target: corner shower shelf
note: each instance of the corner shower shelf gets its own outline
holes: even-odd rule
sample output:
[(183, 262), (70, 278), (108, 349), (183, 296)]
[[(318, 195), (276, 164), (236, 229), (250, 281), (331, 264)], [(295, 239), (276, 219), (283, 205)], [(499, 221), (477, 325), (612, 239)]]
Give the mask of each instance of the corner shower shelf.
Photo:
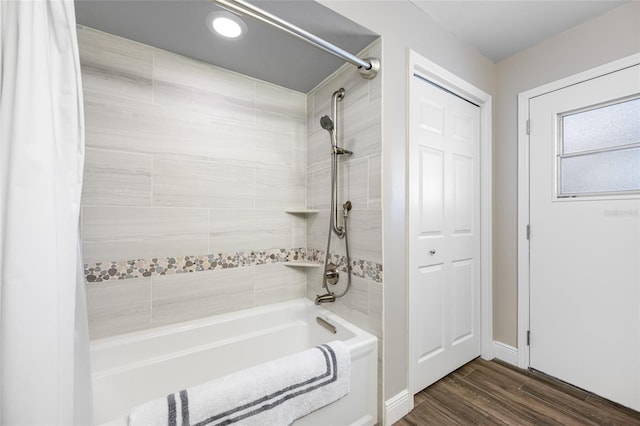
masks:
[(300, 261), (293, 261), (291, 262), (284, 262), (282, 263), (286, 266), (294, 267), (307, 268), (317, 268), (321, 266), (321, 264), (317, 263), (308, 262)]
[(319, 210), (313, 209), (307, 209), (301, 208), (303, 209), (291, 209), (285, 210), (286, 213), (293, 214), (304, 214), (302, 215), (311, 214), (315, 214), (319, 213)]

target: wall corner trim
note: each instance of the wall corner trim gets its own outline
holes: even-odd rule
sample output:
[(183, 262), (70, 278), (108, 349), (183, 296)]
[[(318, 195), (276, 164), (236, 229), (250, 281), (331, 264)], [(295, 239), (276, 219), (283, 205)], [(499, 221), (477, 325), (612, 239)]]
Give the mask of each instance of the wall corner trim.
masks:
[(410, 412), (413, 408), (413, 398), (408, 389), (405, 389), (394, 396), (385, 401), (385, 406), (384, 425), (392, 425)]
[(503, 342), (494, 341), (493, 344), (494, 348), (494, 352), (495, 358), (517, 367), (518, 365), (518, 349), (512, 346), (502, 343)]

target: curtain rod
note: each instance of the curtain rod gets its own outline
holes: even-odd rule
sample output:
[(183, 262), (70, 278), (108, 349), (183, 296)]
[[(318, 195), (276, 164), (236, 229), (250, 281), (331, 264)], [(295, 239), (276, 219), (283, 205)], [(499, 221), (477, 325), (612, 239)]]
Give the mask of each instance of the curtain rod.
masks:
[(330, 43), (325, 40), (286, 21), (259, 8), (243, 0), (214, 0), (212, 1), (227, 10), (233, 12), (248, 16), (278, 29), (302, 40), (318, 48), (334, 55), (358, 67), (359, 72), (363, 78), (372, 79), (377, 75), (380, 69), (380, 60), (375, 58), (368, 58), (362, 59)]

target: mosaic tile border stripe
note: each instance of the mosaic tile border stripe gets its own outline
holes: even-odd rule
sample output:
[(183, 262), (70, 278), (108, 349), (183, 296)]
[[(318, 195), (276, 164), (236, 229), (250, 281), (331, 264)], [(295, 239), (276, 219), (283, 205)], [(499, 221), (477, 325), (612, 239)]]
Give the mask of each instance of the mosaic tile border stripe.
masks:
[[(122, 280), (156, 276), (244, 267), (248, 266), (287, 262), (303, 261), (324, 263), (324, 251), (301, 248), (294, 248), (290, 249), (274, 249), (201, 255), (113, 261), (99, 262), (84, 265), (85, 283)], [(352, 259), (352, 274), (378, 282), (382, 283), (382, 265), (364, 260)], [(340, 266), (340, 270), (346, 272), (346, 259), (342, 256), (333, 254), (330, 260)]]
[(100, 282), (110, 280), (118, 280), (203, 271), (216, 270), (290, 261), (301, 261), (305, 259), (304, 248), (295, 248), (293, 249), (276, 249), (202, 255), (114, 261), (100, 262), (84, 265), (86, 282)]
[[(380, 283), (382, 283), (382, 265), (374, 262), (351, 258), (351, 270), (353, 275)], [(326, 251), (314, 249), (307, 249), (307, 256), (306, 260), (309, 262), (324, 263)], [(329, 260), (336, 265), (340, 271), (347, 272), (346, 261), (346, 257), (338, 254), (331, 254)]]

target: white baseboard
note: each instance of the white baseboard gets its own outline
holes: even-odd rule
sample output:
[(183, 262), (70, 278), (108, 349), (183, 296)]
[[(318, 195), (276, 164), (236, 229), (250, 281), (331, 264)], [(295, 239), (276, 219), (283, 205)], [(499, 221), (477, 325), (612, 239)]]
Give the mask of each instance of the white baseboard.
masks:
[(413, 408), (413, 398), (409, 391), (406, 389), (385, 401), (385, 425), (392, 425), (410, 412)]
[(494, 350), (494, 354), (495, 358), (510, 364), (517, 367), (518, 363), (518, 352), (517, 348), (511, 346), (500, 342), (495, 341), (493, 342)]

